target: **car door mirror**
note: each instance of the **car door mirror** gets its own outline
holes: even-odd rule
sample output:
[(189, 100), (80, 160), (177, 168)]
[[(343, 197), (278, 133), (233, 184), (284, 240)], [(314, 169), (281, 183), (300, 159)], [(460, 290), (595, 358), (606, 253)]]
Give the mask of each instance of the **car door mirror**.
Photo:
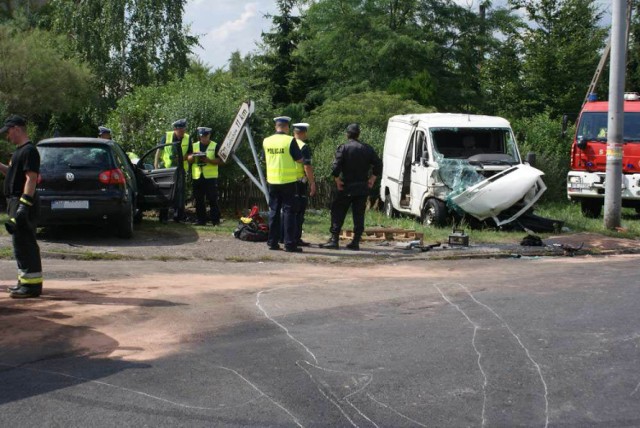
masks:
[(532, 152), (528, 152), (525, 157), (525, 162), (529, 164), (530, 166), (534, 167), (536, 162), (536, 153)]
[(581, 149), (582, 150), (586, 149), (587, 145), (587, 138), (581, 135), (577, 137), (577, 141), (576, 143), (577, 147)]

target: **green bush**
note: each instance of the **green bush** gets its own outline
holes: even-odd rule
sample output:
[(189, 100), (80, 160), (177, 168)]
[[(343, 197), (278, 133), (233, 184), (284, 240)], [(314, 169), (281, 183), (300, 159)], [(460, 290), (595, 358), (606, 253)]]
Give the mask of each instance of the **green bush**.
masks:
[(353, 94), (337, 100), (328, 101), (312, 112), (308, 120), (310, 124), (309, 139), (313, 153), (316, 175), (321, 178), (329, 176), (336, 147), (346, 141), (345, 129), (348, 124), (356, 122), (360, 124), (362, 131), (360, 140), (373, 146), (377, 153), (382, 157), (382, 153), (387, 123), (390, 117), (401, 114), (433, 112), (432, 108), (425, 107), (413, 101), (404, 99), (398, 95), (393, 95), (382, 92), (362, 92), (364, 93)]
[[(251, 123), (254, 138), (259, 149), (263, 137), (270, 134), (273, 129), (272, 117), (274, 116), (271, 105), (265, 93), (247, 87), (241, 79), (234, 79), (227, 73), (218, 72), (213, 74), (194, 73), (187, 75), (184, 79), (176, 80), (162, 86), (140, 87), (119, 101), (116, 109), (111, 112), (107, 124), (112, 130), (114, 139), (122, 144), (125, 150), (134, 152), (141, 156), (160, 142), (163, 135), (172, 129), (172, 124), (176, 119), (186, 118), (188, 123), (187, 131), (191, 136), (192, 140), (196, 140), (196, 127), (205, 126), (212, 128), (212, 140), (221, 144), (241, 104), (245, 101), (251, 99), (256, 103), (256, 110)], [(232, 174), (240, 174), (239, 169), (233, 163), (221, 169), (221, 174), (228, 177)], [(241, 158), (253, 163), (250, 154), (247, 158), (248, 144), (243, 144), (238, 153)]]
[(528, 152), (536, 153), (536, 167), (545, 173), (543, 180), (548, 188), (542, 200), (551, 201), (566, 201), (566, 177), (569, 169), (571, 140), (574, 130), (569, 128), (566, 138), (561, 135), (561, 121), (550, 117), (548, 113), (542, 113), (532, 117), (513, 120), (512, 125), (518, 139), (521, 154), (525, 156)]

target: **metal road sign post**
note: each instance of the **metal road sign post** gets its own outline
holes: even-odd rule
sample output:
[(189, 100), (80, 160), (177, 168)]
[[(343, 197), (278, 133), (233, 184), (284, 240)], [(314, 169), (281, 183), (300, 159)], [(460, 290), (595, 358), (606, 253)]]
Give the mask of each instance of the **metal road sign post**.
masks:
[[(218, 155), (225, 163), (231, 158), (237, 163), (244, 172), (264, 194), (267, 204), (269, 200), (267, 184), (262, 169), (261, 169), (258, 155), (252, 135), (249, 120), (254, 111), (254, 105), (253, 101), (249, 101), (242, 104), (219, 150)], [(258, 172), (258, 179), (235, 153), (243, 138), (243, 134), (246, 134), (252, 152), (255, 165)]]

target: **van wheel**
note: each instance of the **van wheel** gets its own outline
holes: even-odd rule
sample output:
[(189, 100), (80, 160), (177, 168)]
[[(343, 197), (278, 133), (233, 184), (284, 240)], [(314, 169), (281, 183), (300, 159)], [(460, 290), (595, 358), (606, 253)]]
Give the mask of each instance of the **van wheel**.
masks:
[(389, 193), (387, 193), (385, 198), (384, 205), (384, 212), (387, 217), (392, 218), (397, 218), (398, 216), (398, 212), (393, 206), (391, 202), (391, 198)]
[(592, 218), (599, 218), (602, 210), (602, 201), (597, 199), (582, 199), (581, 202), (581, 209), (582, 213), (585, 217)]
[(447, 212), (445, 204), (441, 201), (433, 198), (426, 201), (422, 210), (421, 221), (423, 225), (428, 226), (432, 226), (441, 227), (446, 225), (447, 216)]

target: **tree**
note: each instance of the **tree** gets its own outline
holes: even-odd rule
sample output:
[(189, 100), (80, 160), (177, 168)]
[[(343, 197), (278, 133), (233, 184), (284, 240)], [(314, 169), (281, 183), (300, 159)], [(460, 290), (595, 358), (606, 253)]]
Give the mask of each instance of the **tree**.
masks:
[(197, 44), (197, 38), (191, 35), (184, 28), (182, 22), (185, 0), (51, 0), (52, 15), (51, 24), (54, 30), (67, 36), (72, 45), (86, 62), (90, 64), (103, 89), (103, 96), (112, 104), (136, 86), (164, 83), (175, 77), (183, 77), (189, 66), (188, 56), (193, 46)]
[(598, 26), (603, 14), (598, 10), (596, 0), (530, 0), (516, 1), (512, 0), (512, 5), (524, 8), (527, 19), (533, 23), (523, 37), (524, 55), (522, 77), (526, 93), (530, 98), (534, 114), (548, 109), (551, 117), (557, 117), (564, 113), (578, 111), (597, 65), (606, 35), (606, 30)]
[(0, 27), (0, 57), (6, 59), (0, 62), (0, 105), (8, 112), (22, 114), (37, 124), (42, 132), (52, 122), (57, 122), (57, 118), (73, 116), (78, 117), (91, 105), (98, 95), (93, 86), (93, 77), (88, 67), (77, 58), (65, 51), (66, 42), (63, 38), (41, 30), (20, 31), (6, 25)]
[(262, 35), (264, 52), (260, 58), (264, 65), (263, 71), (270, 85), (269, 89), (272, 94), (272, 100), (275, 105), (289, 104), (293, 101), (289, 91), (289, 77), (295, 66), (293, 55), (299, 41), (299, 33), (300, 17), (292, 15), (292, 10), (298, 2), (294, 0), (277, 0), (280, 15), (267, 15), (272, 19), (273, 25), (272, 31), (267, 33), (263, 32)]

